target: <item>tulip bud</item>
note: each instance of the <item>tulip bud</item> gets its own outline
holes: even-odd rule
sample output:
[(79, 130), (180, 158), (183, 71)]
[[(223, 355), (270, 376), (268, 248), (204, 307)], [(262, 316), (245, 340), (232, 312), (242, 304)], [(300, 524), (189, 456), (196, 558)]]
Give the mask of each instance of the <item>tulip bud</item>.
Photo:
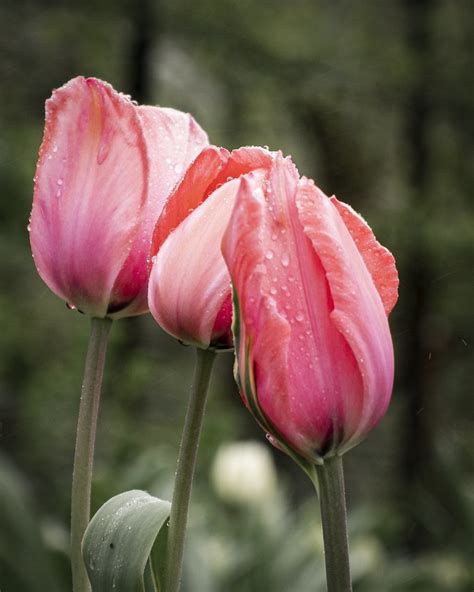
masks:
[(232, 279), (235, 313), (234, 330), (237, 362), (236, 375), (244, 402), (277, 445), (292, 455), (313, 463), (320, 463), (324, 457), (341, 454), (357, 444), (378, 424), (387, 409), (393, 384), (393, 349), (387, 316), (397, 300), (398, 277), (392, 255), (378, 243), (366, 222), (348, 206), (326, 196), (309, 179), (301, 178), (289, 159), (278, 154), (269, 176), (269, 182), (250, 175), (241, 181), (232, 215), (223, 240), (223, 253)]
[(166, 199), (190, 163), (207, 143), (207, 136), (189, 115), (170, 109), (138, 106), (127, 97), (116, 92), (109, 84), (93, 78), (78, 77), (56, 90), (46, 104), (46, 123), (36, 172), (33, 205), (29, 227), (32, 251), (39, 274), (52, 291), (74, 308), (96, 317), (118, 318), (147, 312), (148, 256), (154, 225)]
[(203, 348), (227, 349), (232, 347), (231, 323), (232, 313), (230, 279), (220, 248), (223, 234), (228, 222), (240, 183), (240, 178), (252, 171), (255, 176), (264, 178), (271, 166), (273, 155), (264, 149), (249, 147), (234, 151), (230, 154), (225, 150), (211, 146), (203, 151), (189, 167), (183, 179), (167, 202), (155, 228), (151, 252), (153, 262), (150, 277), (148, 300), (151, 313), (163, 329), (183, 342)]

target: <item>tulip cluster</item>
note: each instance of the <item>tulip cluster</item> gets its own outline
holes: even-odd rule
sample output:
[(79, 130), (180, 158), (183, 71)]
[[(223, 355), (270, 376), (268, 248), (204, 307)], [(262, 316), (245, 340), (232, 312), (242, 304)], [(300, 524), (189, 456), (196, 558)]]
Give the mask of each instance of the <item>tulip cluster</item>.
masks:
[[(231, 151), (210, 145), (206, 134), (190, 115), (168, 108), (140, 106), (98, 79), (77, 77), (53, 93), (46, 105), (46, 124), (37, 167), (33, 205), (29, 228), (33, 255), (39, 273), (50, 289), (69, 305), (97, 319), (114, 319), (150, 312), (161, 327), (182, 342), (196, 346), (201, 352), (236, 349), (235, 375), (244, 402), (273, 444), (305, 466), (322, 465), (358, 444), (381, 420), (390, 401), (394, 370), (393, 349), (387, 317), (397, 300), (398, 278), (393, 255), (379, 244), (366, 222), (351, 207), (323, 193), (311, 180), (300, 176), (290, 158), (260, 147), (246, 147)], [(169, 544), (175, 571), (168, 570), (170, 592), (179, 588), (180, 552), (184, 538), (186, 506), (179, 536), (170, 528)], [(189, 499), (194, 459), (187, 484), (182, 479), (184, 498)], [(197, 449), (200, 426), (196, 423), (194, 445)], [(208, 383), (212, 361), (204, 373)], [(176, 517), (184, 512), (175, 508)]]
[(96, 317), (116, 318), (150, 312), (163, 328), (183, 342), (205, 348), (227, 349), (232, 347), (232, 309), (230, 275), (234, 291), (238, 376), (243, 400), (277, 445), (287, 447), (313, 462), (356, 445), (380, 420), (388, 406), (393, 380), (393, 351), (387, 317), (397, 298), (397, 273), (392, 255), (378, 243), (365, 221), (345, 204), (324, 195), (311, 180), (300, 178), (290, 159), (256, 146), (232, 151), (208, 145), (208, 137), (190, 115), (166, 108), (139, 106), (101, 80), (78, 77), (54, 92), (46, 105), (46, 126), (37, 169), (30, 229), (32, 251), (39, 273), (49, 287), (72, 307)]

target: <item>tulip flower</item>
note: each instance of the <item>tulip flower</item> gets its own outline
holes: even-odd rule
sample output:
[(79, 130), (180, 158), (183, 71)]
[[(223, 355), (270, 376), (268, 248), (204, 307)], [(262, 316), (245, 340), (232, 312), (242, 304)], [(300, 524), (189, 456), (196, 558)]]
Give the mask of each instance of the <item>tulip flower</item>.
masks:
[(152, 266), (150, 275), (148, 300), (151, 313), (162, 328), (183, 342), (197, 347), (196, 369), (180, 447), (168, 534), (165, 588), (168, 592), (175, 592), (179, 590), (189, 500), (206, 400), (212, 367), (217, 351), (232, 348), (231, 322), (232, 314), (230, 279), (221, 251), (222, 236), (229, 220), (240, 184), (240, 179), (251, 172), (256, 179), (268, 177), (274, 155), (263, 148), (247, 147), (231, 152), (211, 146), (203, 150), (187, 170), (182, 180), (167, 202), (155, 228), (151, 251)]
[[(238, 381), (244, 402), (267, 432), (272, 443), (286, 451), (309, 472), (318, 474), (325, 534), (329, 590), (349, 590), (350, 584), (347, 554), (334, 552), (328, 547), (347, 548), (341, 455), (362, 440), (379, 422), (387, 409), (392, 389), (394, 368), (393, 349), (387, 317), (397, 299), (398, 278), (392, 254), (378, 243), (365, 221), (348, 206), (333, 197), (329, 198), (308, 179), (301, 178), (291, 161), (279, 155), (275, 160), (268, 182), (250, 174), (242, 179), (228, 227), (223, 239), (223, 253), (232, 278), (235, 314), (234, 327)], [(344, 518), (334, 529), (331, 514), (344, 506)]]
[(231, 152), (211, 146), (203, 150), (189, 167), (183, 179), (167, 202), (155, 228), (151, 251), (153, 264), (150, 275), (148, 300), (151, 313), (162, 328), (183, 342), (203, 348), (227, 349), (232, 346), (231, 322), (232, 314), (230, 279), (220, 248), (223, 234), (228, 222), (239, 186), (241, 176), (250, 173), (262, 179), (268, 172), (273, 159), (272, 154), (263, 148), (246, 147)]
[(97, 79), (78, 77), (56, 90), (46, 104), (46, 124), (36, 172), (33, 205), (29, 227), (32, 251), (39, 274), (52, 291), (74, 308), (95, 317), (118, 318), (147, 312), (148, 256), (153, 229), (165, 201), (189, 164), (207, 143), (207, 136), (190, 115), (171, 109), (136, 105), (126, 96), (118, 93), (108, 84)]
[(147, 312), (148, 257), (154, 225), (165, 201), (189, 164), (207, 143), (207, 136), (189, 115), (170, 109), (139, 106), (104, 82), (93, 78), (78, 77), (56, 90), (46, 104), (46, 124), (36, 172), (33, 205), (29, 227), (32, 252), (39, 274), (52, 291), (74, 308), (91, 316), (91, 329), (79, 413), (73, 475), (71, 513), (71, 558), (74, 592), (89, 592), (90, 588), (81, 555), (82, 536), (89, 521), (94, 444), (101, 387), (109, 330), (113, 319)]
[(346, 451), (357, 443), (378, 423), (385, 412), (390, 398), (393, 380), (393, 350), (387, 317), (397, 298), (397, 275), (392, 255), (378, 243), (367, 224), (348, 206), (324, 195), (309, 179), (300, 179), (292, 163), (279, 157), (272, 170), (269, 184), (249, 174), (241, 183), (232, 217), (223, 242), (224, 255), (232, 277), (237, 307), (239, 378), (245, 403), (269, 426), (269, 432), (276, 440), (311, 462), (317, 462), (326, 456)]

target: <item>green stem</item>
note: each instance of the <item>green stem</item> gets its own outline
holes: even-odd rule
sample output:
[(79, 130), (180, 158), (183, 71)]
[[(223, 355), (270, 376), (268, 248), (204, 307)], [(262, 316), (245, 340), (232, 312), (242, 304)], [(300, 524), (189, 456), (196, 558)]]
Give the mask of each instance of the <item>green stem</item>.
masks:
[(186, 526), (194, 472), (206, 402), (209, 383), (213, 365), (216, 355), (215, 351), (196, 349), (196, 362), (192, 388), (185, 420), (179, 452), (169, 525), (166, 568), (166, 581), (165, 592), (178, 592), (180, 588)]
[(71, 509), (71, 560), (73, 587), (73, 592), (87, 592), (91, 590), (81, 551), (82, 538), (90, 519), (90, 503), (95, 437), (101, 389), (108, 339), (112, 321), (106, 318), (92, 318), (90, 335), (85, 366), (79, 410), (77, 429), (72, 486)]
[(351, 592), (352, 588), (351, 583), (347, 526), (347, 518), (342, 457), (336, 456), (325, 460), (324, 464), (316, 466), (319, 485), (319, 495), (323, 529), (327, 586), (328, 592)]

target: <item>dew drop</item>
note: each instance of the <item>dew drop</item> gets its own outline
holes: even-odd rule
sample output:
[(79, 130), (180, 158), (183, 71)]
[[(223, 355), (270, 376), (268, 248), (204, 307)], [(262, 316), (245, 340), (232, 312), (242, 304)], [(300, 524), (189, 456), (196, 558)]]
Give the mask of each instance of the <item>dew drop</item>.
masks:
[(174, 170), (176, 174), (182, 173), (181, 172), (183, 168), (182, 164), (177, 164), (176, 166), (175, 164)]
[(277, 292), (277, 290), (273, 285), (270, 289), (270, 293), (273, 295), (275, 295)]
[(298, 311), (295, 316), (296, 321), (300, 322), (304, 320), (304, 314), (300, 311)]
[(281, 257), (281, 263), (283, 267), (288, 267), (289, 263), (289, 259), (288, 254), (283, 254)]
[(57, 183), (60, 187), (63, 183), (63, 180), (62, 179), (58, 179), (57, 182)]
[(70, 303), (66, 303), (66, 307), (70, 310), (74, 311), (76, 310), (76, 306), (74, 304)]
[(268, 250), (265, 255), (266, 259), (270, 260), (273, 259), (274, 255), (273, 251), (269, 250)]

